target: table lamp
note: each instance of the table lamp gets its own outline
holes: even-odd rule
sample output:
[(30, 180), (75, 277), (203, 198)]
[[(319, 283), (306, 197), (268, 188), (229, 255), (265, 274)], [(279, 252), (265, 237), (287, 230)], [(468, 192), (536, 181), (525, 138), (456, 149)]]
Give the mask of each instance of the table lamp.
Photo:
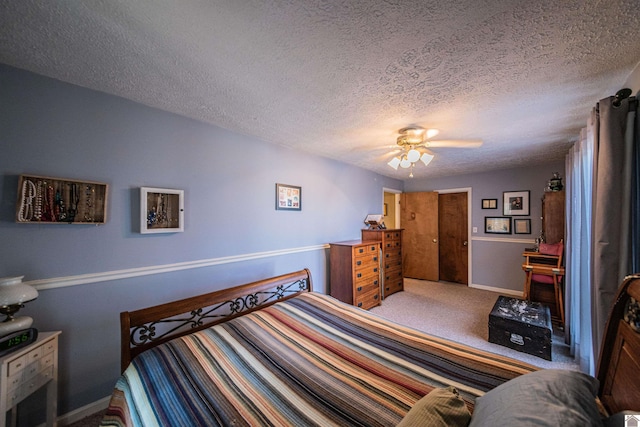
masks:
[(25, 316), (14, 317), (14, 314), (24, 307), (24, 303), (37, 299), (38, 293), (36, 289), (26, 284), (22, 283), (23, 276), (14, 277), (0, 278), (0, 314), (4, 314), (6, 317), (3, 322), (0, 322), (0, 337), (4, 336), (11, 333), (29, 328), (34, 320), (31, 317)]

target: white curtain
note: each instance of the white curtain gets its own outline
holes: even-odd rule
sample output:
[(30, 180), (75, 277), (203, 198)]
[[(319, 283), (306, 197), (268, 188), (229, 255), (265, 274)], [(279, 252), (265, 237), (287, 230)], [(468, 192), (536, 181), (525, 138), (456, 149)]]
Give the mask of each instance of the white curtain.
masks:
[(632, 160), (637, 146), (636, 117), (637, 100), (633, 97), (620, 101), (612, 96), (601, 100), (593, 111), (585, 129), (566, 157), (567, 191), (567, 208), (566, 212), (567, 234), (566, 257), (567, 275), (565, 285), (568, 341), (582, 371), (594, 375), (605, 325), (617, 289), (626, 275), (633, 273), (632, 254), (640, 243), (630, 240), (632, 224), (638, 221), (637, 213), (632, 210), (632, 173), (637, 167)]
[(565, 264), (567, 273), (566, 277), (565, 294), (567, 325), (566, 333), (572, 353), (578, 362), (582, 371), (593, 375), (595, 371), (595, 356), (593, 351), (591, 321), (592, 316), (591, 311), (591, 239), (593, 174), (594, 135), (596, 123), (594, 110), (586, 128), (582, 129), (579, 141), (576, 142), (566, 157), (566, 194), (568, 208), (566, 212), (567, 235)]

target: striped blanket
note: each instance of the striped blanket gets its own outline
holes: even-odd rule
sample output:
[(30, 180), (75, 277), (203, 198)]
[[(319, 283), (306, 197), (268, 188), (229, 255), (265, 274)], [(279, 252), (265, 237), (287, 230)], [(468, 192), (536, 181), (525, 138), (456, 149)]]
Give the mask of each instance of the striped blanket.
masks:
[(254, 426), (262, 425), (289, 426), (394, 426), (401, 420), (415, 402), (436, 387), (455, 386), (471, 411), (476, 397), (515, 376), (536, 370), (533, 366), (435, 337), (395, 324), (370, 313), (342, 303), (328, 296), (312, 292), (158, 346), (136, 357), (117, 382), (102, 426), (213, 426), (217, 425)]

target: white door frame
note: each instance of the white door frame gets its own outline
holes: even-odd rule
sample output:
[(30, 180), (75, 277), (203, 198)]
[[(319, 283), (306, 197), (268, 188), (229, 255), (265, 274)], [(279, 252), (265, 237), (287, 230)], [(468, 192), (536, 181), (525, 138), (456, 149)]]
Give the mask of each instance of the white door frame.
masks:
[(400, 223), (400, 218), (399, 205), (401, 190), (394, 189), (388, 188), (383, 187), (383, 191), (382, 198), (384, 204), (384, 193), (390, 193), (394, 194), (394, 207), (395, 223), (392, 228), (396, 228), (394, 229), (400, 228), (401, 224)]

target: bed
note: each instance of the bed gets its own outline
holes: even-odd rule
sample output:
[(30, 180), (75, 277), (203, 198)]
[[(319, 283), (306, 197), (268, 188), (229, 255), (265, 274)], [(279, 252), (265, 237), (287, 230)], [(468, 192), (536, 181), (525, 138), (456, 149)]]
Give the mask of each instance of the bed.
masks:
[(232, 288), (140, 310), (121, 313), (122, 373), (116, 384), (101, 426), (210, 426), (219, 425), (364, 426), (459, 425), (485, 426), (505, 424), (526, 425), (599, 425), (623, 410), (640, 411), (640, 342), (637, 313), (630, 298), (640, 299), (640, 277), (630, 277), (622, 284), (609, 320), (596, 378), (575, 371), (541, 370), (528, 364), (436, 337), (391, 322), (312, 290), (311, 274), (307, 269)]

